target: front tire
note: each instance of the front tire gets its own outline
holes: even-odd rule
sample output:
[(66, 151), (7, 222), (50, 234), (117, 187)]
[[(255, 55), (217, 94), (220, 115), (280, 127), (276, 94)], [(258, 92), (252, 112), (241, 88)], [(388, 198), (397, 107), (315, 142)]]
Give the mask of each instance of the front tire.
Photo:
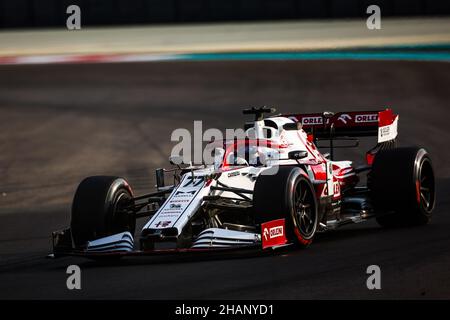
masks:
[(386, 213), (377, 217), (377, 221), (381, 226), (390, 227), (417, 225), (422, 225), (426, 224), (430, 221), (435, 204), (435, 180), (433, 168), (430, 156), (425, 149), (413, 147), (407, 148), (399, 148), (383, 151), (376, 155), (371, 174), (371, 183), (370, 187), (375, 209), (380, 212)]
[(86, 242), (118, 233), (128, 231), (133, 235), (135, 230), (135, 217), (130, 215), (126, 212), (125, 207), (132, 205), (133, 193), (130, 186), (123, 178), (106, 176), (93, 176), (83, 180), (78, 187), (73, 200), (71, 220), (71, 227), (72, 237), (76, 247), (84, 247)]
[(305, 172), (301, 169), (297, 167), (285, 167), (281, 166), (275, 175), (260, 175), (255, 184), (253, 202), (257, 223), (262, 223), (276, 219), (285, 218), (286, 226), (286, 233), (288, 240), (296, 243), (303, 247), (309, 246), (311, 244), (316, 232), (318, 220), (318, 214), (317, 203), (314, 189)]

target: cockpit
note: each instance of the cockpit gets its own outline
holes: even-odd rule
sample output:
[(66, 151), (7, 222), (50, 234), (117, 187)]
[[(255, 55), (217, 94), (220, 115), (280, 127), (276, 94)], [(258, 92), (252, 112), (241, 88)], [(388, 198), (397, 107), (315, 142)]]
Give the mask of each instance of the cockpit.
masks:
[(279, 146), (268, 140), (256, 139), (254, 140), (246, 139), (244, 140), (239, 140), (223, 142), (223, 145), (214, 149), (214, 161), (216, 168), (222, 168), (224, 169), (239, 166), (252, 166), (256, 167), (268, 165), (271, 162), (279, 159)]

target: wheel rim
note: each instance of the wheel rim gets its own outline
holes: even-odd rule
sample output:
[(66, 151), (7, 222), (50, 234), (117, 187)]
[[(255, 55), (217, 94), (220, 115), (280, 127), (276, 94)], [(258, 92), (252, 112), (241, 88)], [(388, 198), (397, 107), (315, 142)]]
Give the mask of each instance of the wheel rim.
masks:
[(314, 202), (313, 196), (307, 183), (302, 180), (297, 184), (294, 195), (294, 211), (296, 223), (301, 235), (307, 238), (313, 235), (314, 233), (316, 221)]
[(435, 190), (434, 181), (434, 177), (430, 162), (426, 160), (422, 164), (420, 169), (417, 183), (418, 187), (418, 201), (425, 211), (429, 212), (433, 209), (434, 205), (434, 194)]
[(129, 206), (131, 197), (127, 192), (120, 192), (115, 200), (113, 208), (113, 220), (114, 220), (113, 224), (115, 228), (114, 232), (129, 231), (131, 232), (134, 231), (134, 226), (132, 220), (134, 219), (130, 219), (129, 215), (127, 211), (127, 207)]

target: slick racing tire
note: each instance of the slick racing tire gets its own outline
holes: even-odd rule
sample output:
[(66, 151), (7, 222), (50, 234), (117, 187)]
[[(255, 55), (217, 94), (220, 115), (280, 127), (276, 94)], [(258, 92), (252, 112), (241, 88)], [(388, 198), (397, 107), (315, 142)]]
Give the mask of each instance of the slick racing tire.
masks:
[(123, 208), (132, 204), (133, 194), (130, 186), (123, 178), (106, 176), (92, 176), (84, 179), (77, 188), (73, 201), (71, 219), (71, 226), (72, 237), (76, 247), (82, 247), (86, 245), (86, 242), (117, 233), (128, 231), (133, 235), (135, 230), (136, 220), (134, 216), (127, 214)]
[(303, 247), (310, 245), (316, 232), (318, 220), (318, 209), (314, 189), (306, 173), (301, 169), (297, 167), (287, 166), (281, 166), (276, 174), (272, 175), (267, 175), (261, 174), (258, 178), (255, 184), (253, 200), (253, 204), (255, 212), (256, 222), (259, 224), (273, 220), (285, 218), (286, 230), (286, 235), (289, 241), (296, 243)]
[(371, 182), (369, 186), (374, 206), (377, 212), (384, 213), (378, 215), (377, 220), (381, 226), (390, 227), (418, 225), (422, 225), (426, 224), (430, 221), (435, 204), (435, 180), (433, 168), (430, 156), (424, 148), (409, 147), (407, 148), (399, 148), (383, 151), (376, 155), (374, 161), (371, 174)]

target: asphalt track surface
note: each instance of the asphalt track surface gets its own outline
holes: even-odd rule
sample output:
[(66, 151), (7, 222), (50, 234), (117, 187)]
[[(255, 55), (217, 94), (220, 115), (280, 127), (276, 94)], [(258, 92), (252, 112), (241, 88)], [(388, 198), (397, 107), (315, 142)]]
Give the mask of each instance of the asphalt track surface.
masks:
[[(304, 299), (381, 298), (450, 298), (450, 230), (449, 199), (450, 185), (449, 138), (450, 64), (434, 62), (355, 61), (275, 61), (236, 62), (180, 62), (78, 65), (0, 66), (0, 298), (69, 299), (232, 299), (249, 298)], [(141, 258), (125, 259), (116, 264), (97, 263), (79, 258), (45, 259), (50, 250), (50, 232), (69, 224), (70, 202), (78, 182), (93, 173), (126, 176), (137, 193), (149, 192), (154, 184), (153, 169), (167, 164), (167, 157), (173, 145), (169, 137), (174, 128), (193, 128), (193, 120), (204, 120), (203, 127), (231, 128), (241, 126), (245, 120), (239, 112), (243, 106), (275, 105), (282, 112), (305, 112), (327, 110), (371, 109), (390, 105), (400, 116), (400, 145), (424, 145), (432, 155), (437, 175), (438, 201), (433, 222), (424, 227), (383, 230), (373, 221), (344, 228), (319, 236), (310, 248), (265, 256), (217, 257), (213, 259), (179, 258)], [(82, 268), (82, 290), (69, 291), (66, 287), (66, 266), (77, 263)], [(366, 267), (373, 264), (380, 265), (382, 273), (382, 290), (369, 291), (366, 287)], [(358, 157), (358, 152), (350, 151), (343, 156)]]

